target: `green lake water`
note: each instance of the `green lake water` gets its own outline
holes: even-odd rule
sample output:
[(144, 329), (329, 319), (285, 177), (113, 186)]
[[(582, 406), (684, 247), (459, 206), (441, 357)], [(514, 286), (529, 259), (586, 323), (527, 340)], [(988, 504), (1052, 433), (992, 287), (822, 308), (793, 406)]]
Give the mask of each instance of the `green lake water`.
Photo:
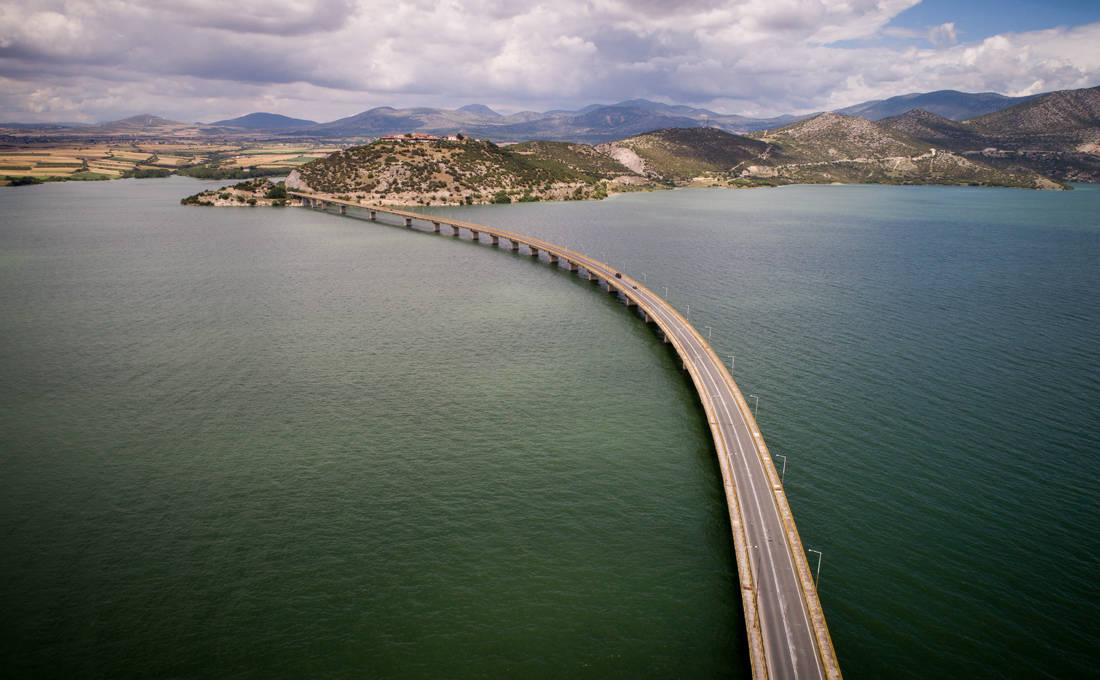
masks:
[[(743, 625), (725, 502), (708, 432), (679, 361), (635, 315), (579, 277), (486, 245), (298, 209), (207, 209), (178, 206), (179, 198), (214, 184), (173, 178), (11, 188), (0, 191), (0, 486), (1, 663), (8, 677), (747, 678)], [(819, 593), (846, 677), (1085, 677), (1100, 664), (1100, 588), (1097, 584), (1100, 411), (1100, 189), (1085, 185), (1068, 194), (967, 188), (836, 186), (751, 190), (688, 190), (616, 196), (606, 201), (430, 210), (532, 234), (611, 262), (686, 310), (721, 355), (736, 355), (734, 376), (744, 392), (759, 395), (759, 422), (772, 452), (787, 458), (787, 492), (805, 546), (824, 552)]]

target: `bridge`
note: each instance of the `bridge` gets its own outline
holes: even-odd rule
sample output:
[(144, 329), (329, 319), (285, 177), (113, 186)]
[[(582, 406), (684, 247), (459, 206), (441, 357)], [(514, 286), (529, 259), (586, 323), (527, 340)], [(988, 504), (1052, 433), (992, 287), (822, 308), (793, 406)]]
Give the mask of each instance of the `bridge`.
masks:
[(361, 216), (376, 222), (379, 213), (397, 218), (409, 229), (416, 222), (440, 234), (445, 229), (458, 239), (464, 230), (475, 243), (485, 237), (498, 248), (504, 240), (512, 251), (523, 252), (586, 278), (638, 310), (644, 322), (656, 325), (665, 341), (674, 347), (696, 388), (711, 431), (723, 481), (734, 541), (753, 680), (797, 678), (842, 678), (817, 593), (816, 585), (777, 471), (750, 408), (725, 366), (699, 332), (669, 304), (637, 281), (605, 263), (551, 243), (503, 229), (388, 207), (370, 206), (302, 192), (287, 191), (311, 208)]

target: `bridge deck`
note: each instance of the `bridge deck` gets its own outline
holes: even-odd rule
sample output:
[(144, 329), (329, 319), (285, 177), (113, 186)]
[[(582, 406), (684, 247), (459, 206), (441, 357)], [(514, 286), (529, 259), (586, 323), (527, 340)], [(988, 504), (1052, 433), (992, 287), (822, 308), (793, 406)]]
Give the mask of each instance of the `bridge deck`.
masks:
[(301, 192), (288, 192), (311, 204), (340, 206), (401, 217), (409, 224), (414, 220), (451, 227), (456, 236), (461, 229), (497, 237), (550, 255), (585, 270), (639, 308), (659, 328), (681, 358), (697, 390), (712, 433), (727, 498), (735, 549), (754, 678), (819, 678), (840, 679), (841, 675), (810, 569), (782, 485), (749, 406), (721, 360), (697, 330), (670, 305), (640, 283), (607, 264), (549, 242), (494, 227), (387, 207), (369, 206)]

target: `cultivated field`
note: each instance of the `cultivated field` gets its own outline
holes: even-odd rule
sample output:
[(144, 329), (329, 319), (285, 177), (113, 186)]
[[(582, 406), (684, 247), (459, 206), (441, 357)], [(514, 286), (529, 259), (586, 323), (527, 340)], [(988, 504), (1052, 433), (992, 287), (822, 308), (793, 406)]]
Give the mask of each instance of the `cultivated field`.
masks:
[(25, 177), (40, 181), (102, 180), (136, 176), (155, 176), (176, 172), (192, 173), (196, 167), (200, 171), (268, 174), (295, 167), (338, 150), (339, 146), (302, 143), (268, 143), (252, 145), (196, 143), (158, 140), (113, 144), (45, 143), (15, 146), (0, 146), (0, 186)]

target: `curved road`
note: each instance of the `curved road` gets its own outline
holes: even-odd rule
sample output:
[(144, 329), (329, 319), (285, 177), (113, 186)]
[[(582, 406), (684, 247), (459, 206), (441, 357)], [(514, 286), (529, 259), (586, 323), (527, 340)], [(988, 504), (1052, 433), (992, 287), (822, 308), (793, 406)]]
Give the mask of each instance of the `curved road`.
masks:
[(511, 242), (514, 250), (523, 244), (534, 257), (546, 252), (552, 264), (567, 263), (573, 271), (583, 268), (591, 280), (603, 281), (610, 292), (623, 295), (627, 303), (639, 306), (647, 322), (653, 321), (679, 354), (694, 383), (711, 428), (726, 491), (733, 534), (754, 678), (841, 678), (841, 674), (816, 591), (812, 575), (780, 481), (758, 427), (743, 396), (723, 364), (699, 332), (670, 305), (646, 287), (604, 263), (551, 243), (497, 228), (392, 208), (375, 207), (297, 192), (288, 192), (317, 207), (338, 206), (342, 215), (350, 208), (368, 212), (371, 220), (381, 212), (403, 218), (407, 228), (416, 220), (430, 223), (436, 232), (446, 225), (457, 238), (463, 228), (477, 241), (482, 234)]

